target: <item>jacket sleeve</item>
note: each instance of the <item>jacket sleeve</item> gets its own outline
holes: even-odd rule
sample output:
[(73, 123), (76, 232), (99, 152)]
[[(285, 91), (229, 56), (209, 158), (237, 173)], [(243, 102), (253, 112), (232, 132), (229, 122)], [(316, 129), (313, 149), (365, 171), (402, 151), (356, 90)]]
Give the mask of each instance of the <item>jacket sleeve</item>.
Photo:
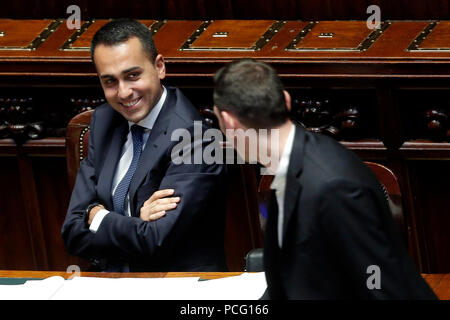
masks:
[(386, 203), (379, 200), (383, 197), (378, 197), (375, 189), (367, 186), (357, 185), (351, 182), (342, 180), (335, 180), (328, 184), (321, 193), (320, 208), (321, 227), (325, 234), (327, 242), (335, 256), (340, 271), (347, 279), (346, 283), (363, 299), (422, 299), (435, 298), (434, 294), (417, 271), (397, 233), (392, 217)]

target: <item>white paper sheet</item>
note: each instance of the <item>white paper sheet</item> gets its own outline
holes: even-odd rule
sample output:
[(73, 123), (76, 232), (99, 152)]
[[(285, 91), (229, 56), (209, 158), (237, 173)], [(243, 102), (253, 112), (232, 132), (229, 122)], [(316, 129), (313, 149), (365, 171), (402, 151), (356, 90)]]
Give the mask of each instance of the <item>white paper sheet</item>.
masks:
[(20, 285), (0, 285), (0, 300), (28, 300), (32, 299), (47, 300), (174, 300), (257, 300), (262, 296), (267, 286), (264, 273), (243, 273), (242, 275), (217, 279), (199, 281), (199, 277), (171, 278), (110, 278), (76, 277), (70, 280), (65, 280), (61, 277), (52, 277), (42, 280), (30, 280)]
[(0, 300), (47, 300), (58, 290), (64, 285), (65, 279), (59, 276), (53, 276), (55, 277), (50, 277), (43, 280), (27, 280), (24, 284), (18, 285), (0, 285)]
[(198, 283), (198, 277), (178, 278), (119, 278), (115, 279), (111, 278), (74, 277), (72, 280), (66, 281), (65, 285), (52, 296), (52, 300), (167, 300), (188, 299), (188, 293), (193, 290)]
[(266, 280), (264, 271), (259, 273), (243, 273), (242, 275), (211, 280), (204, 281), (200, 281), (198, 285), (192, 293), (190, 299), (195, 300), (258, 300), (263, 295), (265, 290), (267, 287)]

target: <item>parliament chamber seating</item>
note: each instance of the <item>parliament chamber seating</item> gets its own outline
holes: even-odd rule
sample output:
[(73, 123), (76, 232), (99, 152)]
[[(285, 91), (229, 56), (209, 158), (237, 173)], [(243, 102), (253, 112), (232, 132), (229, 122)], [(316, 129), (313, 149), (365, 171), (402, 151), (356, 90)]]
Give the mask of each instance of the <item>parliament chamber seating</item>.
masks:
[[(226, 260), (229, 271), (238, 272), (244, 270), (245, 258), (246, 254), (253, 249), (262, 246), (262, 234), (260, 226), (258, 209), (257, 178), (254, 166), (247, 164), (229, 164), (227, 168), (228, 181), (225, 237), (224, 242), (225, 248)], [(80, 162), (87, 156), (88, 149), (89, 125), (93, 110), (88, 110), (77, 115), (69, 121), (66, 133), (66, 152), (67, 170), (69, 184), (71, 191), (75, 182)], [(222, 148), (227, 148), (224, 144)]]
[[(403, 221), (410, 254), (422, 273), (450, 273), (450, 210), (448, 205), (450, 173), (449, 167), (450, 153), (450, 46), (448, 38), (450, 23), (447, 18), (426, 18), (422, 5), (408, 6), (418, 14), (402, 20), (389, 20), (388, 13), (395, 5), (384, 8), (380, 29), (368, 30), (365, 16), (348, 18), (342, 13), (338, 18), (322, 14), (312, 17), (293, 10), (277, 20), (270, 14), (248, 18), (172, 18), (161, 13), (158, 17), (150, 14), (141, 20), (153, 31), (156, 46), (165, 58), (167, 74), (164, 84), (179, 87), (200, 111), (212, 108), (213, 74), (226, 63), (237, 58), (249, 57), (270, 63), (277, 71), (286, 89), (292, 96), (293, 118), (309, 130), (331, 136), (356, 153), (362, 160), (380, 164), (390, 169), (398, 179), (402, 198), (392, 195), (391, 200), (403, 208)], [(83, 17), (80, 30), (69, 29), (65, 19), (46, 14), (32, 19), (11, 15), (15, 19), (0, 19), (0, 198), (2, 212), (0, 216), (0, 269), (65, 270), (69, 265), (83, 263), (68, 255), (61, 240), (60, 229), (65, 216), (80, 155), (66, 155), (66, 149), (76, 150), (65, 137), (68, 123), (75, 116), (104, 102), (104, 95), (90, 57), (89, 46), (92, 35), (112, 16), (106, 16), (113, 6), (103, 6), (96, 17)], [(243, 212), (245, 219), (234, 217), (240, 234), (257, 224), (248, 211), (259, 207), (256, 195), (238, 192), (248, 187), (256, 190), (260, 178), (252, 166), (236, 166), (232, 168), (236, 178), (235, 198), (230, 197), (234, 213)], [(243, 257), (248, 250), (261, 246), (259, 235), (252, 233), (243, 245), (233, 238), (226, 240), (238, 257), (229, 266), (234, 270), (245, 268)], [(304, 8), (320, 9), (318, 4), (302, 1), (295, 1)], [(327, 6), (333, 6), (339, 13), (338, 2), (325, 1)], [(121, 17), (125, 11), (117, 9)]]

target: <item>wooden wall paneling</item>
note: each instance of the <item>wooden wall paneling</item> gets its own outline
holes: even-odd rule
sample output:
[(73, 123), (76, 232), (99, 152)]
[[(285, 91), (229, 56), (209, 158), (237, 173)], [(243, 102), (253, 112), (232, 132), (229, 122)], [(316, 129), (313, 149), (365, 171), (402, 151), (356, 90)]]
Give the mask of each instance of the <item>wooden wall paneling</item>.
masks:
[(415, 176), (411, 169), (407, 160), (403, 160), (400, 177), (402, 177), (401, 186), (404, 193), (403, 201), (405, 218), (407, 222), (409, 239), (409, 251), (421, 272), (426, 272), (423, 270), (430, 270), (425, 253), (426, 249), (423, 245), (422, 239), (424, 227), (421, 219), (417, 217), (417, 209), (416, 205), (417, 201), (415, 186)]
[(410, 205), (413, 209), (414, 229), (416, 235), (417, 241), (417, 249), (420, 256), (420, 263), (421, 271), (426, 272), (426, 269), (433, 273), (431, 260), (430, 253), (428, 246), (429, 245), (426, 239), (427, 229), (426, 219), (423, 202), (425, 196), (424, 194), (420, 195), (420, 190), (418, 184), (420, 180), (418, 175), (417, 168), (413, 161), (409, 161), (408, 164), (409, 181), (410, 185), (409, 185), (411, 193), (410, 201)]
[[(245, 256), (251, 249), (262, 247), (262, 241), (261, 234), (255, 234), (251, 231), (257, 230), (260, 225), (255, 225), (255, 217), (258, 216), (257, 211), (256, 174), (252, 174), (251, 165), (246, 165), (245, 169), (239, 165), (227, 165), (227, 176), (241, 185), (228, 185), (227, 208), (227, 213), (225, 230), (225, 253), (227, 260), (227, 266), (230, 271), (240, 271), (244, 270), (245, 264)], [(254, 194), (248, 194), (244, 186), (249, 187), (253, 185), (255, 192)], [(234, 190), (243, 191), (239, 193)], [(237, 177), (241, 176), (242, 180)]]
[(443, 273), (448, 272), (450, 263), (450, 235), (447, 228), (450, 224), (450, 209), (448, 203), (450, 196), (450, 190), (448, 187), (448, 181), (450, 180), (449, 161), (410, 161), (409, 165), (410, 169), (414, 174), (413, 188), (416, 211), (416, 217), (420, 225), (418, 231), (421, 232), (419, 240), (423, 248), (421, 253), (426, 262), (426, 266), (430, 272), (437, 273)]
[(0, 215), (0, 269), (34, 270), (35, 266), (35, 258), (32, 246), (32, 240), (29, 232), (24, 202), (22, 197), (21, 182), (19, 172), (19, 166), (16, 158), (2, 155), (0, 158), (0, 202), (1, 206)]
[(65, 271), (69, 265), (79, 265), (82, 270), (86, 270), (87, 262), (83, 260), (69, 255), (66, 250), (61, 237), (61, 227), (65, 218), (70, 199), (71, 191), (68, 186), (65, 159), (63, 156), (53, 157), (42, 156), (33, 158), (33, 169), (36, 182), (36, 186), (41, 214), (48, 259), (48, 266), (50, 270), (58, 270)]
[(21, 185), (22, 199), (24, 206), (28, 228), (28, 232), (30, 236), (34, 266), (35, 269), (48, 270), (49, 265), (48, 260), (47, 251), (44, 233), (42, 217), (40, 209), (39, 201), (31, 159), (23, 154), (19, 153), (19, 156), (17, 157), (20, 180)]

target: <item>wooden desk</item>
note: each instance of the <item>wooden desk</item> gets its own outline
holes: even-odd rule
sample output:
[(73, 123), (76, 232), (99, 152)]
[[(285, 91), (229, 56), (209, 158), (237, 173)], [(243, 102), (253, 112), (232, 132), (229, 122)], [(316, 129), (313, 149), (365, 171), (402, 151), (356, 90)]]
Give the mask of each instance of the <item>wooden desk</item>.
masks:
[(438, 297), (442, 300), (450, 300), (450, 274), (422, 274), (422, 275)]
[[(120, 278), (161, 278), (184, 277), (200, 277), (200, 279), (214, 279), (232, 276), (237, 276), (243, 273), (238, 272), (178, 272), (156, 273), (108, 273), (86, 272), (81, 272), (79, 276), (88, 277), (97, 277)], [(450, 300), (450, 274), (422, 274), (423, 277), (441, 300)], [(6, 270), (0, 270), (0, 278), (45, 278), (53, 276), (60, 276), (66, 279), (70, 278), (73, 274), (60, 271), (28, 271)]]
[[(91, 277), (114, 278), (162, 278), (185, 277), (200, 277), (200, 279), (214, 279), (232, 276), (237, 276), (243, 273), (241, 272), (162, 272), (140, 273), (117, 273), (95, 272), (81, 272), (79, 275), (83, 277)], [(42, 278), (42, 279), (53, 276), (60, 276), (67, 279), (74, 275), (63, 271), (33, 271), (11, 270), (0, 270), (0, 278), (4, 277), (9, 278)]]

